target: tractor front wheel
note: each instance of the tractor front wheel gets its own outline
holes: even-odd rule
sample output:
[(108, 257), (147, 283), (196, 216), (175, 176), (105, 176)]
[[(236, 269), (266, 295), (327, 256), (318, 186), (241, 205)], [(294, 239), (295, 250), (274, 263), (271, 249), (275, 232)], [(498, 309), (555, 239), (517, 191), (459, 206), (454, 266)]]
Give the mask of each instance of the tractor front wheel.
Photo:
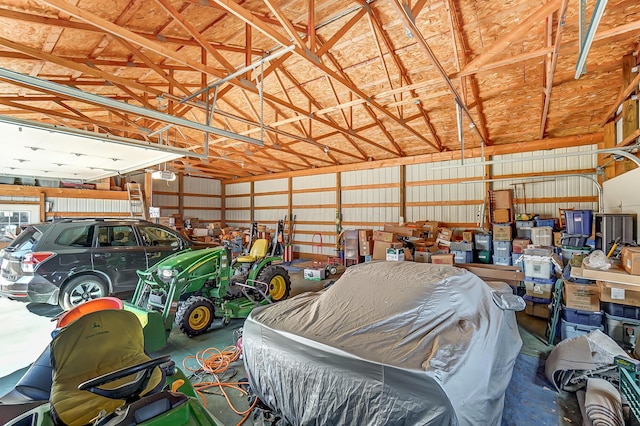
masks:
[(180, 306), (176, 314), (175, 321), (181, 331), (189, 337), (193, 337), (205, 333), (211, 325), (214, 319), (215, 308), (212, 302), (207, 298), (200, 296), (191, 296), (184, 302)]
[(268, 284), (268, 293), (271, 297), (271, 300), (275, 302), (288, 298), (291, 290), (291, 281), (288, 272), (283, 268), (279, 266), (268, 266), (259, 273), (256, 280)]

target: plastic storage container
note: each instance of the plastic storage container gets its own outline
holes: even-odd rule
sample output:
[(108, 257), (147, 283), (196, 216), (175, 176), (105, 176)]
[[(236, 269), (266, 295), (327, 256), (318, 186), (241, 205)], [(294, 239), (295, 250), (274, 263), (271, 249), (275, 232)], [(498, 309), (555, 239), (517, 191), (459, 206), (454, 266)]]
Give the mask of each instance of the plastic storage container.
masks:
[(465, 251), (472, 252), (473, 250), (473, 243), (465, 242), (451, 242), (450, 246), (450, 250), (455, 251)]
[(592, 231), (592, 218), (593, 212), (590, 210), (564, 210), (565, 216), (566, 233), (574, 235), (591, 235)]
[(561, 236), (561, 246), (576, 247), (585, 247), (588, 237), (589, 236), (583, 235), (572, 235), (564, 233)]
[(9, 176), (0, 176), (0, 184), (9, 184), (11, 185), (15, 183), (15, 177)]
[(590, 326), (582, 324), (578, 324), (569, 322), (561, 318), (561, 340), (569, 339), (577, 337), (588, 334), (593, 331), (597, 329), (604, 331), (604, 326)]
[(511, 266), (511, 260), (512, 260), (510, 255), (506, 257), (499, 257), (494, 255), (493, 258), (493, 264), (497, 265), (506, 266)]
[(555, 219), (535, 219), (536, 228), (537, 227), (542, 227), (546, 226), (551, 227), (553, 228), (555, 225)]
[(516, 236), (519, 238), (526, 238), (531, 239), (531, 231), (532, 229), (535, 225), (534, 221), (516, 221)]
[(58, 188), (60, 185), (60, 180), (56, 179), (45, 179), (38, 178), (36, 181), (37, 186), (46, 187)]
[(516, 229), (523, 228), (532, 228), (535, 226), (535, 222), (533, 221), (516, 221)]
[(486, 264), (490, 264), (491, 262), (491, 251), (489, 250), (482, 250), (477, 252), (477, 261), (480, 263)]
[(490, 251), (491, 249), (491, 244), (492, 238), (490, 234), (475, 234), (474, 237), (475, 245), (475, 249), (481, 251)]
[(493, 241), (493, 248), (494, 256), (499, 257), (509, 257), (511, 256), (512, 246), (510, 241)]
[(525, 254), (523, 257), (524, 267), (524, 272), (526, 277), (538, 278), (547, 279), (552, 277), (553, 271), (553, 266), (551, 261), (551, 257), (547, 256), (534, 256)]
[(454, 255), (454, 263), (472, 263), (473, 261), (473, 252), (471, 251), (452, 250), (451, 253), (455, 254)]
[(547, 246), (553, 246), (553, 227), (543, 226), (545, 227), (536, 227), (531, 229), (531, 240), (534, 245)]
[(548, 283), (539, 283), (532, 281), (528, 281), (526, 277), (524, 282), (526, 289), (526, 294), (532, 297), (544, 299), (550, 299), (553, 292), (554, 282)]
[(591, 247), (581, 247), (583, 248), (578, 247), (564, 246), (562, 249), (562, 257), (565, 264), (569, 262), (575, 254), (581, 254), (588, 255), (591, 251)]
[(522, 264), (522, 258), (523, 254), (521, 253), (511, 253), (512, 259), (512, 265)]
[(626, 349), (635, 347), (636, 337), (637, 334), (640, 329), (640, 320), (615, 316), (605, 313), (606, 327), (606, 333), (621, 346)]
[(638, 307), (627, 305), (609, 302), (601, 302), (601, 306), (604, 312), (612, 316), (628, 318), (633, 319), (640, 320), (640, 307)]
[[(526, 294), (523, 296), (523, 300), (538, 304), (547, 304), (551, 303), (551, 299), (546, 299), (535, 297)], [(525, 290), (526, 292), (526, 287)]]
[(596, 312), (579, 310), (565, 307), (567, 306), (562, 305), (562, 309), (561, 314), (563, 319), (570, 323), (581, 324), (591, 326), (595, 326), (599, 327), (603, 325), (604, 312), (600, 311)]

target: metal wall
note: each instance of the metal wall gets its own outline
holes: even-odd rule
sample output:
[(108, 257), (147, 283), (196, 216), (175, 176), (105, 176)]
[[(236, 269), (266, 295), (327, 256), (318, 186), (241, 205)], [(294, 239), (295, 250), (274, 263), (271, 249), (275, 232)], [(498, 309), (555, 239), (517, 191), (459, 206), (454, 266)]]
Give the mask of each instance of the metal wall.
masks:
[[(379, 169), (345, 172), (341, 173), (342, 220), (344, 224), (368, 222), (373, 224), (369, 226), (357, 226), (364, 228), (381, 228), (384, 223), (398, 223), (400, 216), (399, 204), (400, 200), (400, 167), (388, 167)], [(392, 187), (365, 188), (368, 186), (383, 185), (392, 184)]]
[[(294, 252), (313, 253), (315, 249), (324, 255), (336, 256), (335, 220), (336, 216), (336, 174), (330, 173), (311, 176), (301, 176), (292, 178), (292, 213), (296, 222), (294, 230), (294, 248)], [(319, 243), (322, 238), (322, 250), (312, 248), (314, 243)]]
[(288, 212), (288, 178), (277, 179), (254, 182), (254, 220), (261, 224), (268, 225), (269, 228), (275, 228), (278, 221), (283, 219)]
[(251, 216), (251, 193), (250, 195), (251, 184), (247, 182), (239, 183), (229, 184), (225, 186), (225, 201), (224, 199), (226, 216), (224, 220), (227, 226), (247, 226), (250, 224)]

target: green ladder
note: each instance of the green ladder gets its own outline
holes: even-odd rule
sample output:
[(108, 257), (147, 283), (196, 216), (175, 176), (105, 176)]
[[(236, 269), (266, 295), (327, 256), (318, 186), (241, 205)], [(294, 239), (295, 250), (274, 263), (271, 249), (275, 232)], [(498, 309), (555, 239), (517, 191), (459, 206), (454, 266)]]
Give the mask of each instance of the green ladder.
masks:
[(550, 310), (549, 316), (546, 329), (545, 336), (547, 339), (547, 345), (554, 345), (556, 334), (557, 325), (559, 320), (564, 287), (562, 279), (558, 279), (555, 284), (552, 296), (552, 306)]

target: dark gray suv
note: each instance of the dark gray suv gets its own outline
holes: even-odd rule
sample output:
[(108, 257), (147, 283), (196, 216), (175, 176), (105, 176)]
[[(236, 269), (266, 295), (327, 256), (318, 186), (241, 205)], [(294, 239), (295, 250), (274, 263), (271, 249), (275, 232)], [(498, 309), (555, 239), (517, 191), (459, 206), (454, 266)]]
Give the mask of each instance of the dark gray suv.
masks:
[(92, 219), (65, 219), (53, 222), (46, 222), (27, 226), (9, 246), (0, 251), (1, 264), (0, 287), (0, 296), (27, 302), (58, 304), (65, 310), (91, 299), (108, 295), (128, 293), (134, 290), (138, 280), (135, 270), (145, 270), (165, 257), (194, 244), (172, 229), (143, 220), (133, 219)]

